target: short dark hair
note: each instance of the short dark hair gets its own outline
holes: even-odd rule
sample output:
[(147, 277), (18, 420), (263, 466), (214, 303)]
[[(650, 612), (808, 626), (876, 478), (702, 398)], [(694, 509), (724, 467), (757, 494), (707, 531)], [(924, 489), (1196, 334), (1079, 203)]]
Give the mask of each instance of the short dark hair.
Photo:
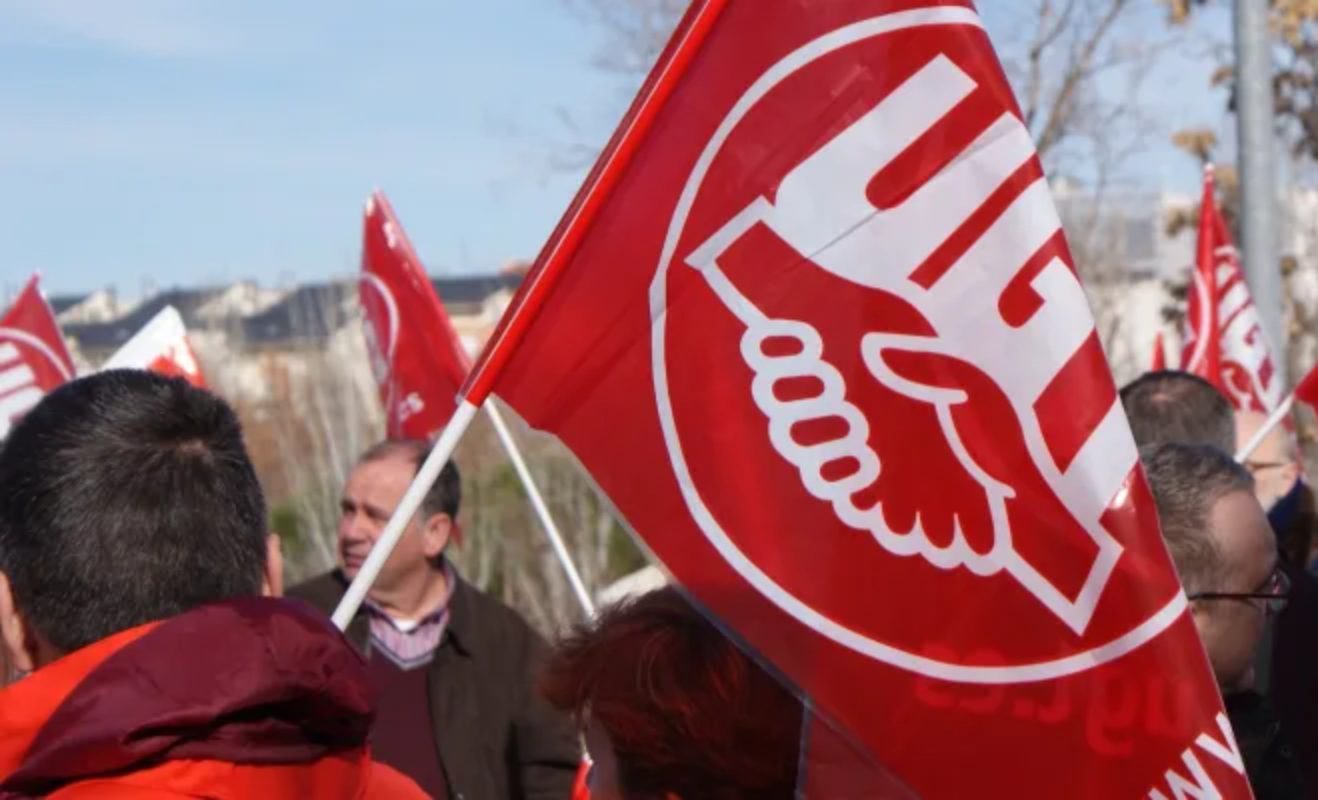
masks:
[(804, 708), (796, 697), (727, 638), (671, 586), (610, 607), (555, 648), (542, 673), (541, 692), (555, 708), (581, 715), (585, 712), (609, 734), (618, 762), (620, 784), (629, 797), (661, 797), (668, 793), (692, 800), (738, 797), (794, 798)]
[(266, 558), (266, 510), (262, 491), (244, 445), (239, 421), (230, 406), (214, 395), (185, 383), (143, 371), (115, 370), (75, 380), (51, 392), (15, 426), (0, 452), (0, 566), (9, 578), (16, 603), (35, 630), (59, 652), (71, 652), (126, 629), (179, 614), (210, 602), (260, 593)]
[[(456, 464), (450, 459), (442, 469), (438, 478), (422, 501), (421, 510), (426, 518), (439, 513), (447, 514), (453, 520), (457, 519), (461, 498), (461, 480)], [(369, 448), (358, 460), (359, 464), (399, 457), (407, 458), (413, 465), (414, 471), (418, 471), (431, 452), (433, 443), (420, 439), (387, 439)]]
[(1146, 373), (1120, 390), (1120, 397), (1137, 444), (1141, 446), (1162, 442), (1175, 442), (1210, 445), (1228, 453), (1234, 453), (1236, 435), (1233, 409), (1225, 396), (1209, 382), (1188, 372), (1164, 370)]
[(1207, 445), (1163, 442), (1141, 448), (1141, 460), (1156, 503), (1162, 533), (1186, 593), (1216, 590), (1227, 569), (1213, 538), (1209, 534), (1211, 511), (1217, 499), (1236, 491), (1253, 493), (1254, 481), (1247, 469), (1221, 450)]

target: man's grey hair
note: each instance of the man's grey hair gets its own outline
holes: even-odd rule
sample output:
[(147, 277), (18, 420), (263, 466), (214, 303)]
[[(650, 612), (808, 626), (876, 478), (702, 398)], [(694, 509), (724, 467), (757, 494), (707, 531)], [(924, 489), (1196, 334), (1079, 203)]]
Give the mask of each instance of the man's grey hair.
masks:
[(1210, 532), (1212, 508), (1220, 498), (1237, 491), (1253, 493), (1254, 481), (1249, 472), (1226, 453), (1212, 446), (1174, 442), (1145, 445), (1139, 453), (1156, 503), (1162, 534), (1184, 588), (1188, 594), (1218, 590), (1228, 569)]
[[(461, 500), (461, 480), (456, 464), (450, 459), (442, 469), (438, 478), (424, 497), (420, 509), (423, 520), (442, 512), (456, 522)], [(434, 443), (419, 439), (387, 439), (373, 446), (360, 456), (357, 463), (361, 464), (399, 457), (411, 462), (415, 472), (419, 470), (430, 454)]]
[(1143, 446), (1161, 442), (1176, 442), (1211, 445), (1225, 452), (1234, 452), (1236, 435), (1234, 412), (1227, 398), (1206, 380), (1187, 372), (1166, 370), (1147, 373), (1122, 388), (1120, 397), (1137, 444)]

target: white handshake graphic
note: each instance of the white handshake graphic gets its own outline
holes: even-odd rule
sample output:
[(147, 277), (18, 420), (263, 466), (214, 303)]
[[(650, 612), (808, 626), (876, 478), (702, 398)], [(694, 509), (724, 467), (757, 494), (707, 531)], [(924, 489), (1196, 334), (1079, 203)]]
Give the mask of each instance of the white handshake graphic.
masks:
[[(997, 301), (1018, 271), (1061, 228), (1044, 179), (1031, 184), (945, 273), (926, 286), (912, 280), (912, 273), (1035, 152), (1028, 132), (1016, 117), (1004, 113), (946, 167), (895, 208), (879, 210), (866, 198), (866, 187), (873, 177), (976, 89), (976, 83), (950, 60), (940, 55), (784, 178), (773, 201), (757, 198), (686, 258), (746, 329), (740, 353), (755, 375), (750, 391), (768, 421), (768, 434), (775, 449), (797, 469), (806, 491), (831, 505), (840, 522), (867, 534), (896, 557), (919, 556), (941, 570), (965, 569), (981, 577), (1005, 571), (1076, 634), (1084, 633), (1123, 548), (1098, 522), (1105, 508), (1092, 498), (1114, 496), (1136, 458), (1117, 402), (1063, 471), (1053, 462), (1033, 404), (1094, 331), (1081, 285), (1060, 259), (1046, 266), (1031, 284), (1042, 305), (1024, 325), (1013, 326), (1000, 317)], [(871, 425), (895, 424), (892, 420), (874, 419), (848, 400), (844, 376), (824, 359), (823, 337), (808, 321), (769, 318), (736, 286), (719, 265), (720, 256), (756, 224), (764, 224), (807, 261), (849, 282), (899, 296), (919, 311), (937, 333), (933, 337), (869, 333), (857, 344), (873, 377), (888, 389), (932, 406), (949, 448), (980, 488), (992, 523), (992, 546), (985, 552), (972, 549), (957, 518), (950, 542), (940, 546), (928, 538), (919, 516), (909, 531), (889, 529), (880, 504), (865, 510), (852, 498), (879, 478), (885, 459), (869, 445)], [(953, 408), (969, 399), (961, 390), (922, 385), (897, 375), (884, 357), (889, 350), (951, 357), (973, 365), (993, 379), (1010, 401), (1031, 457), (1050, 487), (1093, 541), (1093, 558), (1080, 591), (1064, 591), (1016, 549), (1006, 510), (1014, 488), (991, 477), (971, 456), (953, 419)], [(803, 445), (792, 436), (794, 425), (816, 419), (842, 420), (846, 432), (835, 440)], [(773, 389), (784, 379), (814, 378), (823, 389), (814, 397), (780, 400)], [(794, 339), (799, 351), (788, 355), (769, 355), (766, 342)], [(846, 459), (856, 466), (848, 475), (826, 478), (825, 465)]]

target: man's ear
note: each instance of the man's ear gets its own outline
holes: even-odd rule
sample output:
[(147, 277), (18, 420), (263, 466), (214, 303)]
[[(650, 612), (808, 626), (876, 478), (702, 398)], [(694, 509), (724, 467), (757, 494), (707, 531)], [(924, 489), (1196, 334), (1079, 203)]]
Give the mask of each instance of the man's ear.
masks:
[(24, 673), (31, 672), (36, 668), (36, 661), (31, 648), (31, 638), (28, 634), (28, 626), (16, 604), (8, 576), (0, 571), (0, 644), (3, 648), (4, 655), (12, 672)]
[(423, 543), (423, 551), (427, 558), (432, 559), (438, 558), (444, 551), (452, 537), (453, 529), (453, 520), (447, 513), (438, 513), (432, 515), (425, 520), (422, 531)]
[(262, 583), (262, 595), (268, 597), (282, 597), (284, 588), (282, 544), (277, 533), (269, 533), (266, 540), (267, 556), (265, 571)]

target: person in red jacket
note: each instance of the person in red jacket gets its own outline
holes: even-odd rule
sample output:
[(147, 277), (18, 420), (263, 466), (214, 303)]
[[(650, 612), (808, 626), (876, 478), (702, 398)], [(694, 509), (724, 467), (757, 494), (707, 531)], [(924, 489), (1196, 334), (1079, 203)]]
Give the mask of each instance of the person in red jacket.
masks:
[(219, 399), (180, 380), (134, 371), (112, 371), (74, 381), (49, 394), (13, 429), (0, 451), (0, 647), (16, 679), (0, 693), (0, 798), (323, 798), (353, 800), (425, 797), (411, 780), (372, 760), (367, 742), (374, 712), (365, 663), (322, 615), (296, 601), (263, 597), (273, 585), (264, 501), (233, 411)]

